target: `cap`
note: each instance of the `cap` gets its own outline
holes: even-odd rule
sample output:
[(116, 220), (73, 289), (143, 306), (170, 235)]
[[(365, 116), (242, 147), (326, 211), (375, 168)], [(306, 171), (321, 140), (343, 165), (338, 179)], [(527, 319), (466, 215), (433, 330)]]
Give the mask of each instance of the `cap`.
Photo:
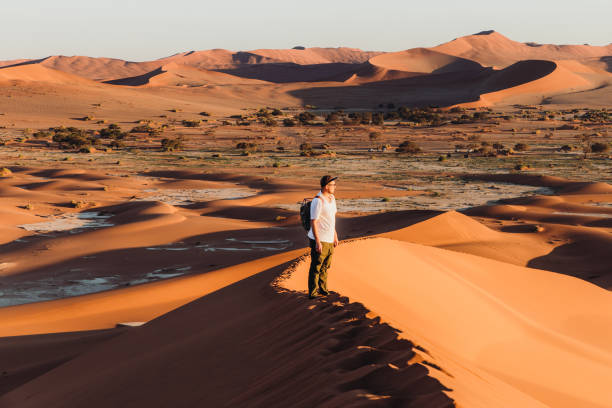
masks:
[(322, 177), (320, 181), (321, 188), (325, 187), (328, 184), (333, 181), (337, 179), (339, 177), (333, 177), (329, 175), (326, 175)]

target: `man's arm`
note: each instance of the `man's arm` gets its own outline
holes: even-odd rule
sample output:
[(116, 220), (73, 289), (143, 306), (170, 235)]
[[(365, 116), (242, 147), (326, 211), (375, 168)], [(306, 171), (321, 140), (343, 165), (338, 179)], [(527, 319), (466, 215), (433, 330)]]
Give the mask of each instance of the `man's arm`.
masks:
[(311, 207), (311, 214), (310, 212), (311, 223), (314, 239), (316, 243), (316, 251), (321, 254), (322, 251), (322, 246), (319, 235), (319, 221), (318, 219), (321, 213), (321, 203), (322, 205), (321, 199), (317, 196), (312, 200)]
[(339, 242), (337, 234), (337, 232), (334, 228), (334, 240), (333, 244), (335, 248), (337, 246)]
[(313, 235), (315, 239), (316, 245), (316, 251), (319, 253), (323, 252), (322, 251), (322, 245), (319, 237), (319, 233), (318, 228), (319, 228), (318, 224), (319, 220), (317, 219), (313, 219), (315, 220), (311, 220)]

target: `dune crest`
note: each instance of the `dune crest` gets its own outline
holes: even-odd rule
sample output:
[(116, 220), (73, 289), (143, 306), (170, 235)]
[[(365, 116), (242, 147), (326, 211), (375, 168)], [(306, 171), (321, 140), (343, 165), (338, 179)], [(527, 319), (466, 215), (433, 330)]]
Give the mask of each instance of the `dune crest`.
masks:
[[(482, 371), (533, 399), (530, 404), (513, 402), (513, 395), (500, 387), (498, 397), (504, 394), (502, 406), (540, 406), (538, 402), (557, 407), (602, 407), (612, 404), (612, 395), (601, 395), (612, 372), (612, 337), (600, 331), (612, 321), (612, 301), (607, 291), (578, 279), (558, 274), (511, 265), (467, 254), (461, 255), (440, 249), (380, 238), (352, 242), (339, 246), (329, 280), (330, 287), (362, 303), (403, 332), (405, 336), (422, 344), (436, 357), (443, 367), (458, 367), (447, 376), (439, 373), (442, 382), (458, 391), (452, 394), (460, 405), (463, 399), (482, 394), (484, 387), (472, 383), (473, 379), (463, 369)], [(300, 291), (306, 278), (308, 264), (305, 260), (282, 286)], [(580, 372), (580, 377), (566, 374)]]
[(560, 45), (525, 43), (516, 42), (495, 31), (487, 31), (478, 34), (461, 37), (430, 49), (455, 56), (472, 60), (484, 65), (500, 69), (522, 60), (539, 59), (554, 60), (577, 59), (594, 58), (612, 55), (612, 44), (605, 46), (575, 45)]
[(459, 71), (480, 70), (484, 68), (476, 62), (424, 48), (417, 48), (395, 53), (388, 53), (377, 56), (370, 59), (369, 64), (390, 70), (432, 74), (454, 72)]

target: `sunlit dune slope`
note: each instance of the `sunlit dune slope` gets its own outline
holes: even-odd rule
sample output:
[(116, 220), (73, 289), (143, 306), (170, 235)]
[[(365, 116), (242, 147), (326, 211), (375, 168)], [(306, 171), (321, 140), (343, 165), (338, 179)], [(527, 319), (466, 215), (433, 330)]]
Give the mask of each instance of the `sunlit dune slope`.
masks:
[(141, 62), (134, 62), (111, 58), (97, 58), (85, 56), (68, 56), (56, 55), (36, 60), (25, 60), (14, 63), (22, 65), (38, 65), (79, 76), (96, 81), (101, 81), (124, 77), (140, 75), (150, 71), (162, 65), (157, 61)]
[(485, 66), (500, 68), (505, 67), (519, 61), (532, 59), (549, 60), (582, 59), (600, 57), (612, 55), (612, 44), (605, 46), (575, 45), (559, 45), (524, 43), (514, 41), (495, 31), (485, 31), (478, 34), (461, 37), (432, 48), (431, 50), (475, 61)]
[(388, 53), (374, 57), (369, 60), (370, 64), (390, 70), (424, 73), (443, 73), (472, 70), (481, 70), (482, 66), (476, 62), (464, 59), (423, 48), (417, 48), (395, 53)]
[(64, 56), (58, 55), (36, 60), (19, 60), (0, 62), (0, 67), (11, 65), (40, 65), (57, 70), (97, 81), (109, 81), (140, 76), (153, 71), (167, 64), (173, 63), (206, 70), (236, 68), (243, 65), (288, 63), (301, 65), (330, 64), (340, 63), (345, 64), (359, 64), (382, 52), (367, 51), (351, 48), (341, 47), (336, 48), (276, 49), (262, 49), (250, 51), (240, 51), (236, 52), (222, 49), (216, 49), (184, 52), (156, 60), (139, 62), (108, 58), (98, 58), (83, 56)]
[(394, 53), (387, 53), (373, 57), (344, 82), (349, 83), (362, 83), (380, 81), (386, 81), (427, 75), (430, 74), (441, 74), (459, 72), (476, 72), (484, 69), (478, 63), (433, 51), (423, 48), (417, 48)]
[[(386, 239), (359, 240), (338, 247), (329, 279), (329, 287), (364, 304), (410, 338), (424, 345), (438, 358), (437, 363), (449, 371), (449, 386), (457, 390), (454, 395), (460, 405), (463, 398), (472, 398), (484, 389), (481, 384), (473, 390), (463, 369), (482, 371), (534, 399), (530, 405), (502, 398), (499, 406), (538, 406), (535, 401), (556, 407), (603, 407), (612, 405), (612, 398), (607, 384), (612, 373), (612, 332), (606, 329), (612, 323), (612, 299), (609, 292), (578, 279), (549, 272), (525, 268), (466, 254)], [(308, 263), (304, 261), (283, 286), (300, 291), (306, 279)], [(463, 368), (451, 369), (454, 364)]]
[(587, 90), (599, 86), (604, 77), (588, 78), (573, 69), (583, 69), (585, 65), (564, 61), (552, 61), (530, 60), (516, 63), (502, 70), (495, 72), (488, 78), (482, 82), (479, 100), (473, 103), (464, 104), (464, 106), (489, 106), (497, 104), (528, 103), (541, 103), (545, 98), (555, 95)]
[(552, 250), (552, 246), (535, 237), (523, 236), (495, 231), (467, 216), (454, 211), (450, 211), (429, 219), (398, 230), (382, 234), (383, 237), (462, 252), (510, 263), (515, 265), (526, 266), (531, 259), (548, 254)]
[(0, 82), (13, 81), (36, 82), (42, 82), (54, 84), (77, 85), (95, 85), (95, 83), (79, 76), (63, 72), (37, 64), (30, 64), (10, 67), (0, 68)]

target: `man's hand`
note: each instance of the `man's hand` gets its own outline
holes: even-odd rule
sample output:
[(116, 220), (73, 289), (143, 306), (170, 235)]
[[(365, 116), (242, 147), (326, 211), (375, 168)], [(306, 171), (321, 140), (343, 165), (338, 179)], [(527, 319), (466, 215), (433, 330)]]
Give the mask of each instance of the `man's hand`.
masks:
[(336, 247), (337, 247), (339, 243), (337, 236), (334, 237), (333, 246)]
[(323, 252), (322, 251), (322, 245), (320, 241), (317, 241), (316, 244), (316, 251), (319, 253)]

